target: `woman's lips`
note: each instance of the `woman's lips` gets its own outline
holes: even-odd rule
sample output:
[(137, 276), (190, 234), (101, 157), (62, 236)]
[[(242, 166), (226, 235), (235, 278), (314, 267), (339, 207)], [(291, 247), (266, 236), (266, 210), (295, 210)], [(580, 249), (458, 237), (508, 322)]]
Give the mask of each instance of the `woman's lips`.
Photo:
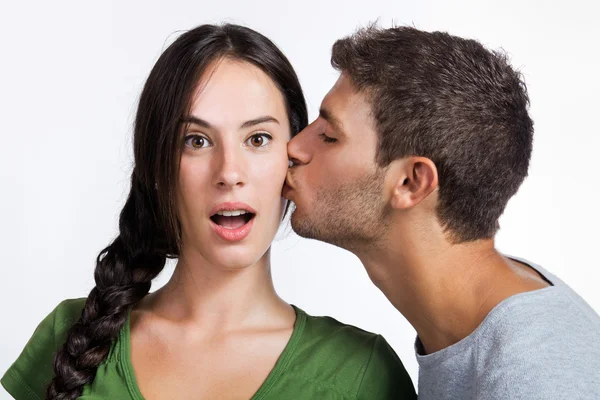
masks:
[(223, 226), (210, 219), (212, 228), (219, 237), (226, 241), (231, 242), (236, 242), (240, 241), (244, 239), (250, 234), (255, 219), (254, 215), (250, 220), (242, 225), (236, 228)]

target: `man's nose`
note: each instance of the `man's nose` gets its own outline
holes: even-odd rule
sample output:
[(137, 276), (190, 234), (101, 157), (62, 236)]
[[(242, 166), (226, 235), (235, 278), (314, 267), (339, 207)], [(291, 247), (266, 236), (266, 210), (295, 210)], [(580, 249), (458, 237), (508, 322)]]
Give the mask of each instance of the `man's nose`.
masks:
[(311, 144), (309, 139), (310, 135), (310, 126), (309, 126), (297, 134), (288, 144), (288, 156), (290, 160), (293, 164), (293, 166), (300, 165), (304, 165), (310, 163), (312, 156)]

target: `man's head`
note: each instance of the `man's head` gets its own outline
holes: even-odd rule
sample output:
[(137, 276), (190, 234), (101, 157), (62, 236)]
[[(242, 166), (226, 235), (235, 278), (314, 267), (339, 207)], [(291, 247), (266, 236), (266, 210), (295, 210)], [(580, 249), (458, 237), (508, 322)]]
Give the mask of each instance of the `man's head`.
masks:
[(348, 248), (377, 241), (390, 225), (390, 217), (396, 210), (403, 215), (425, 204), (424, 200), (435, 191), (435, 203), (430, 213), (454, 243), (493, 238), (498, 228), (498, 221), (509, 199), (514, 195), (526, 176), (532, 147), (533, 124), (527, 113), (528, 95), (519, 73), (513, 70), (504, 55), (485, 49), (480, 43), (437, 32), (429, 33), (408, 27), (385, 29), (369, 27), (334, 43), (331, 64), (341, 72), (339, 80), (323, 100), (320, 117), (289, 143), (288, 150), (294, 163), (288, 175), (289, 188), (284, 191), (296, 204), (291, 225), (300, 235), (326, 241)]

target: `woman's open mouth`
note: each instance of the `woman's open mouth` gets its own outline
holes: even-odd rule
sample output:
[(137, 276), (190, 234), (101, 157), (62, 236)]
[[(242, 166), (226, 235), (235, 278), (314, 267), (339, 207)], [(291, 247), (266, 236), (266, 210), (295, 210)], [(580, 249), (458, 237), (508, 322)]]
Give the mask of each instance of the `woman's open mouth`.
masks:
[(211, 216), (212, 225), (218, 235), (223, 239), (227, 241), (240, 241), (247, 237), (252, 227), (256, 214), (246, 209), (238, 209), (234, 210), (221, 210)]

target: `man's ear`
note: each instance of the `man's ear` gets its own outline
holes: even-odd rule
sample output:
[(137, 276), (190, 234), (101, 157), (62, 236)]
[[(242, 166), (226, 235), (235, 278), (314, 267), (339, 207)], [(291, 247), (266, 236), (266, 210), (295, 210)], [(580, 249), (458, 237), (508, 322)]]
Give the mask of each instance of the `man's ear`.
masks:
[(431, 159), (423, 157), (409, 157), (393, 161), (388, 170), (388, 182), (390, 182), (392, 193), (390, 201), (390, 205), (396, 209), (408, 209), (418, 204), (430, 195), (438, 186), (438, 173), (437, 168)]

